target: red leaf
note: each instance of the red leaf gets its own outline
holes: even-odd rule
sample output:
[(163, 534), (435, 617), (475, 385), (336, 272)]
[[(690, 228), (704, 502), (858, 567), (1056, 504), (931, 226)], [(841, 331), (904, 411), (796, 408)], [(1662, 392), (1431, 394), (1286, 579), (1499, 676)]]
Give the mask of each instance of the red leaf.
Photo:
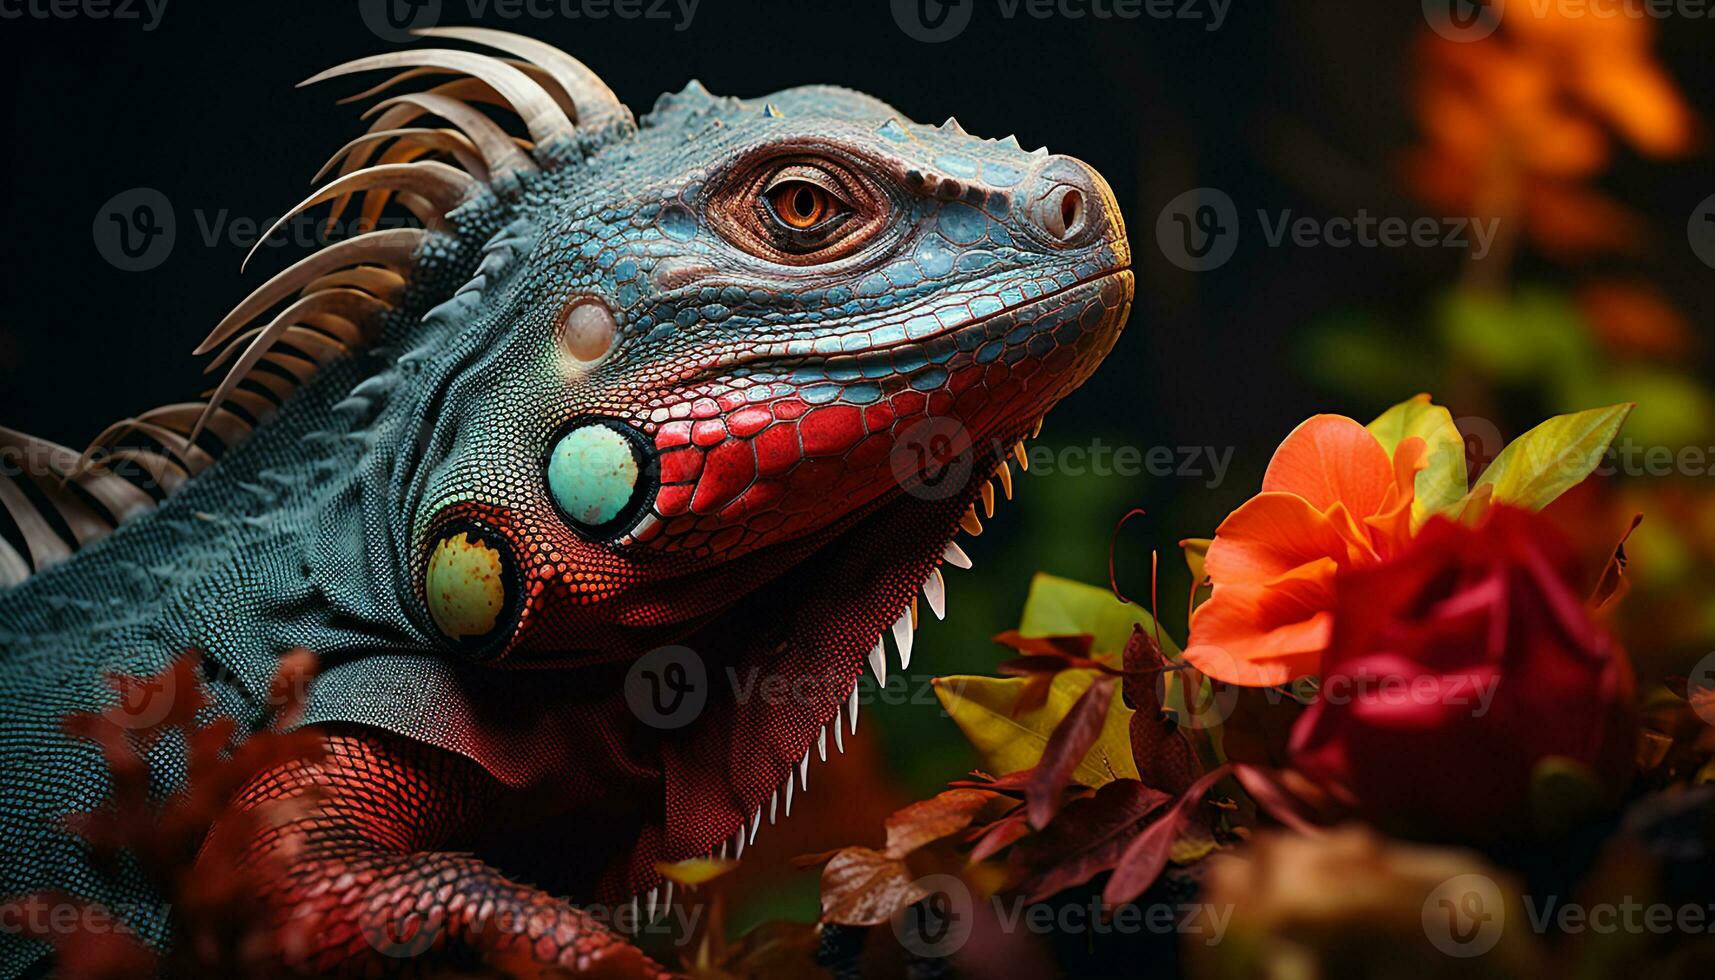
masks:
[(1095, 638), (1090, 634), (1076, 634), (1034, 637), (1027, 637), (1015, 630), (1009, 630), (993, 636), (993, 641), (1025, 654), (1054, 657), (1061, 659), (1088, 659)]
[(998, 793), (1022, 795), (1035, 771), (1034, 767), (1030, 769), (1020, 770), (997, 777), (976, 770), (972, 774), (974, 778), (950, 781), (948, 785), (952, 788), (966, 788), (987, 790)]
[(981, 789), (960, 788), (943, 792), (930, 799), (911, 804), (889, 816), (885, 822), (887, 842), (884, 854), (892, 858), (901, 858), (926, 844), (952, 834), (970, 825), (980, 811), (997, 794)]
[(1624, 573), (1628, 563), (1625, 546), (1630, 537), (1644, 519), (1641, 513), (1634, 516), (1630, 525), (1616, 546), (1612, 555), (1604, 566), (1597, 585), (1589, 601), (1590, 606), (1593, 610), (1602, 608), (1626, 587), (1627, 583)]
[(1045, 827), (1058, 808), (1061, 795), (1076, 767), (1100, 736), (1112, 698), (1114, 679), (1109, 677), (1097, 677), (1084, 692), (1051, 734), (1026, 790), (1026, 799), (1030, 823), (1038, 829)]
[(1195, 748), (1180, 728), (1165, 717), (1161, 697), (1161, 671), (1170, 665), (1155, 636), (1135, 624), (1122, 656), (1125, 673), (1123, 693), (1136, 710), (1130, 722), (1131, 745), (1134, 763), (1146, 784), (1173, 794), (1183, 793), (1203, 770)]
[(1045, 704), (1050, 693), (1055, 675), (1048, 673), (1032, 674), (1020, 691), (1011, 709), (1011, 716), (1015, 718), (1040, 707)]
[(1132, 901), (1155, 882), (1165, 867), (1175, 842), (1190, 823), (1205, 794), (1228, 770), (1229, 766), (1221, 766), (1205, 774), (1184, 793), (1170, 811), (1150, 825), (1130, 843), (1118, 860), (1113, 874), (1104, 889), (1103, 899), (1109, 906), (1118, 906)]
[(1014, 851), (1015, 858), (1027, 876), (1021, 886), (1030, 902), (1037, 902), (1064, 890), (1082, 884), (1099, 873), (1115, 867), (1130, 843), (1143, 829), (1147, 820), (1173, 797), (1131, 779), (1120, 779), (1102, 786), (1093, 796), (1072, 801), (1045, 830), (1029, 838)]
[(987, 859), (1028, 834), (1030, 830), (1026, 815), (1022, 809), (1016, 809), (980, 831), (977, 843), (969, 856), (972, 863)]
[(1302, 776), (1289, 770), (1271, 770), (1248, 764), (1235, 764), (1231, 770), (1241, 785), (1262, 810), (1290, 829), (1309, 835), (1320, 834), (1320, 810), (1331, 801)]

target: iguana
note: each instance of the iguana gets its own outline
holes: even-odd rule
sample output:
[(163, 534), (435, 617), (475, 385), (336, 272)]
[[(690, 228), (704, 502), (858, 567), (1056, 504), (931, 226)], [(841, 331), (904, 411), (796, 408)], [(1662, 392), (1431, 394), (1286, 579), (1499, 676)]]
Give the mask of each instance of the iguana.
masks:
[[(222, 372), (207, 397), (124, 419), (80, 453), (5, 429), (0, 501), (14, 526), (0, 542), (0, 833), (0, 895), (59, 889), (126, 910), (143, 937), (165, 942), (167, 918), (134, 868), (98, 870), (60, 821), (101, 804), (109, 782), (98, 751), (61, 733), (62, 718), (114, 700), (103, 675), (153, 676), (186, 650), (202, 651), (210, 709), (255, 725), (282, 652), (307, 647), (321, 663), (301, 723), (323, 734), (327, 759), (272, 769), (238, 792), (231, 813), (316, 786), (314, 812), (256, 834), (246, 860), (291, 846), (288, 865), (261, 890), (274, 922), (300, 928), (266, 955), (305, 972), (374, 972), (401, 967), (361, 934), (374, 917), (414, 912), (434, 922), (437, 955), (454, 955), (504, 911), (531, 923), (511, 954), (572, 969), (657, 969), (602, 924), (552, 893), (610, 905), (663, 902), (659, 862), (738, 853), (806, 787), (811, 763), (856, 725), (858, 675), (910, 657), (919, 593), (942, 615), (942, 564), (969, 565), (954, 535), (975, 532), (1045, 413), (1089, 376), (1117, 340), (1133, 297), (1129, 247), (1111, 189), (1083, 162), (908, 119), (872, 96), (833, 86), (794, 87), (759, 100), (716, 97), (694, 81), (638, 121), (585, 65), (547, 44), (495, 30), (421, 30), (444, 43), (358, 59), (309, 80), (395, 69), (371, 90), (370, 129), (333, 157), (330, 180), (300, 204), (414, 218), (322, 247), (243, 299), (199, 347)], [(669, 723), (636, 706), (640, 657), (691, 656), (704, 670), (701, 712)], [(0, 933), (0, 973), (13, 977), (44, 969), (45, 945)], [(151, 755), (161, 793), (183, 782), (183, 766), (165, 741)], [(759, 674), (791, 680), (779, 698), (724, 680)]]

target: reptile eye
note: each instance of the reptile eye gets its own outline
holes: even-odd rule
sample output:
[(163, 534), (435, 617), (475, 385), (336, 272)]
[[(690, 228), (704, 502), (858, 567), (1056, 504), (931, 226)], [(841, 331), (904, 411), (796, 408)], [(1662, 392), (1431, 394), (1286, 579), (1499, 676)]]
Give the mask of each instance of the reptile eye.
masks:
[(790, 179), (776, 183), (766, 196), (773, 214), (791, 230), (803, 231), (814, 227), (835, 214), (837, 210), (846, 210), (825, 189), (806, 181)]
[(738, 172), (731, 181), (723, 182), (711, 200), (709, 214), (715, 227), (734, 244), (759, 257), (784, 264), (805, 265), (835, 260), (862, 246), (887, 224), (891, 213), (888, 198), (873, 181), (837, 160), (820, 157), (773, 158), (770, 162)]

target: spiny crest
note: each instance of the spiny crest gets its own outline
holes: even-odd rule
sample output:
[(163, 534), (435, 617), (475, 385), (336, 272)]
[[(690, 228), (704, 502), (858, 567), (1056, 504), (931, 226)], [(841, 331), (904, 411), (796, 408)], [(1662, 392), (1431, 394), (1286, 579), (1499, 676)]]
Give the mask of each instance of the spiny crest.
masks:
[[(153, 505), (214, 463), (215, 453), (242, 440), (324, 365), (373, 342), (386, 315), (398, 306), (425, 239), (445, 227), (448, 213), (486, 192), (505, 198), (525, 175), (570, 163), (638, 128), (632, 114), (590, 68), (542, 41), (484, 28), (439, 28), (416, 31), (422, 36), (465, 42), (500, 52), (499, 56), (452, 48), (419, 48), (358, 59), (308, 78), (303, 85), (367, 71), (397, 69), (397, 73), (340, 104), (370, 99), (421, 78), (439, 82), (430, 88), (387, 95), (364, 112), (369, 130), (337, 151), (314, 179), (333, 178), (286, 213), (269, 232), (318, 204), (331, 202), (330, 226), (359, 195), (361, 227), (375, 227), (390, 202), (402, 208), (421, 226), (369, 231), (327, 246), (266, 281), (225, 316), (194, 353), (215, 355), (207, 370), (225, 372), (200, 401), (169, 405), (114, 423), (82, 453), (0, 427), (0, 508), (9, 516), (22, 551), (0, 535), (0, 587), (21, 582)], [(524, 132), (513, 134), (482, 107), (494, 107), (515, 115)], [(426, 116), (440, 119), (439, 127), (418, 124)]]

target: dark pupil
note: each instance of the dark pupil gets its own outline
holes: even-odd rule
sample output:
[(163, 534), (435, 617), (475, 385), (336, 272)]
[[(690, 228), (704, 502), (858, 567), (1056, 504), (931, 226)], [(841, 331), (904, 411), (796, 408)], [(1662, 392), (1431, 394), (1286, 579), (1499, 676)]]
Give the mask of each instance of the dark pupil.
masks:
[(792, 198), (792, 205), (797, 217), (807, 219), (814, 215), (816, 208), (816, 199), (813, 191), (808, 188), (800, 188)]

